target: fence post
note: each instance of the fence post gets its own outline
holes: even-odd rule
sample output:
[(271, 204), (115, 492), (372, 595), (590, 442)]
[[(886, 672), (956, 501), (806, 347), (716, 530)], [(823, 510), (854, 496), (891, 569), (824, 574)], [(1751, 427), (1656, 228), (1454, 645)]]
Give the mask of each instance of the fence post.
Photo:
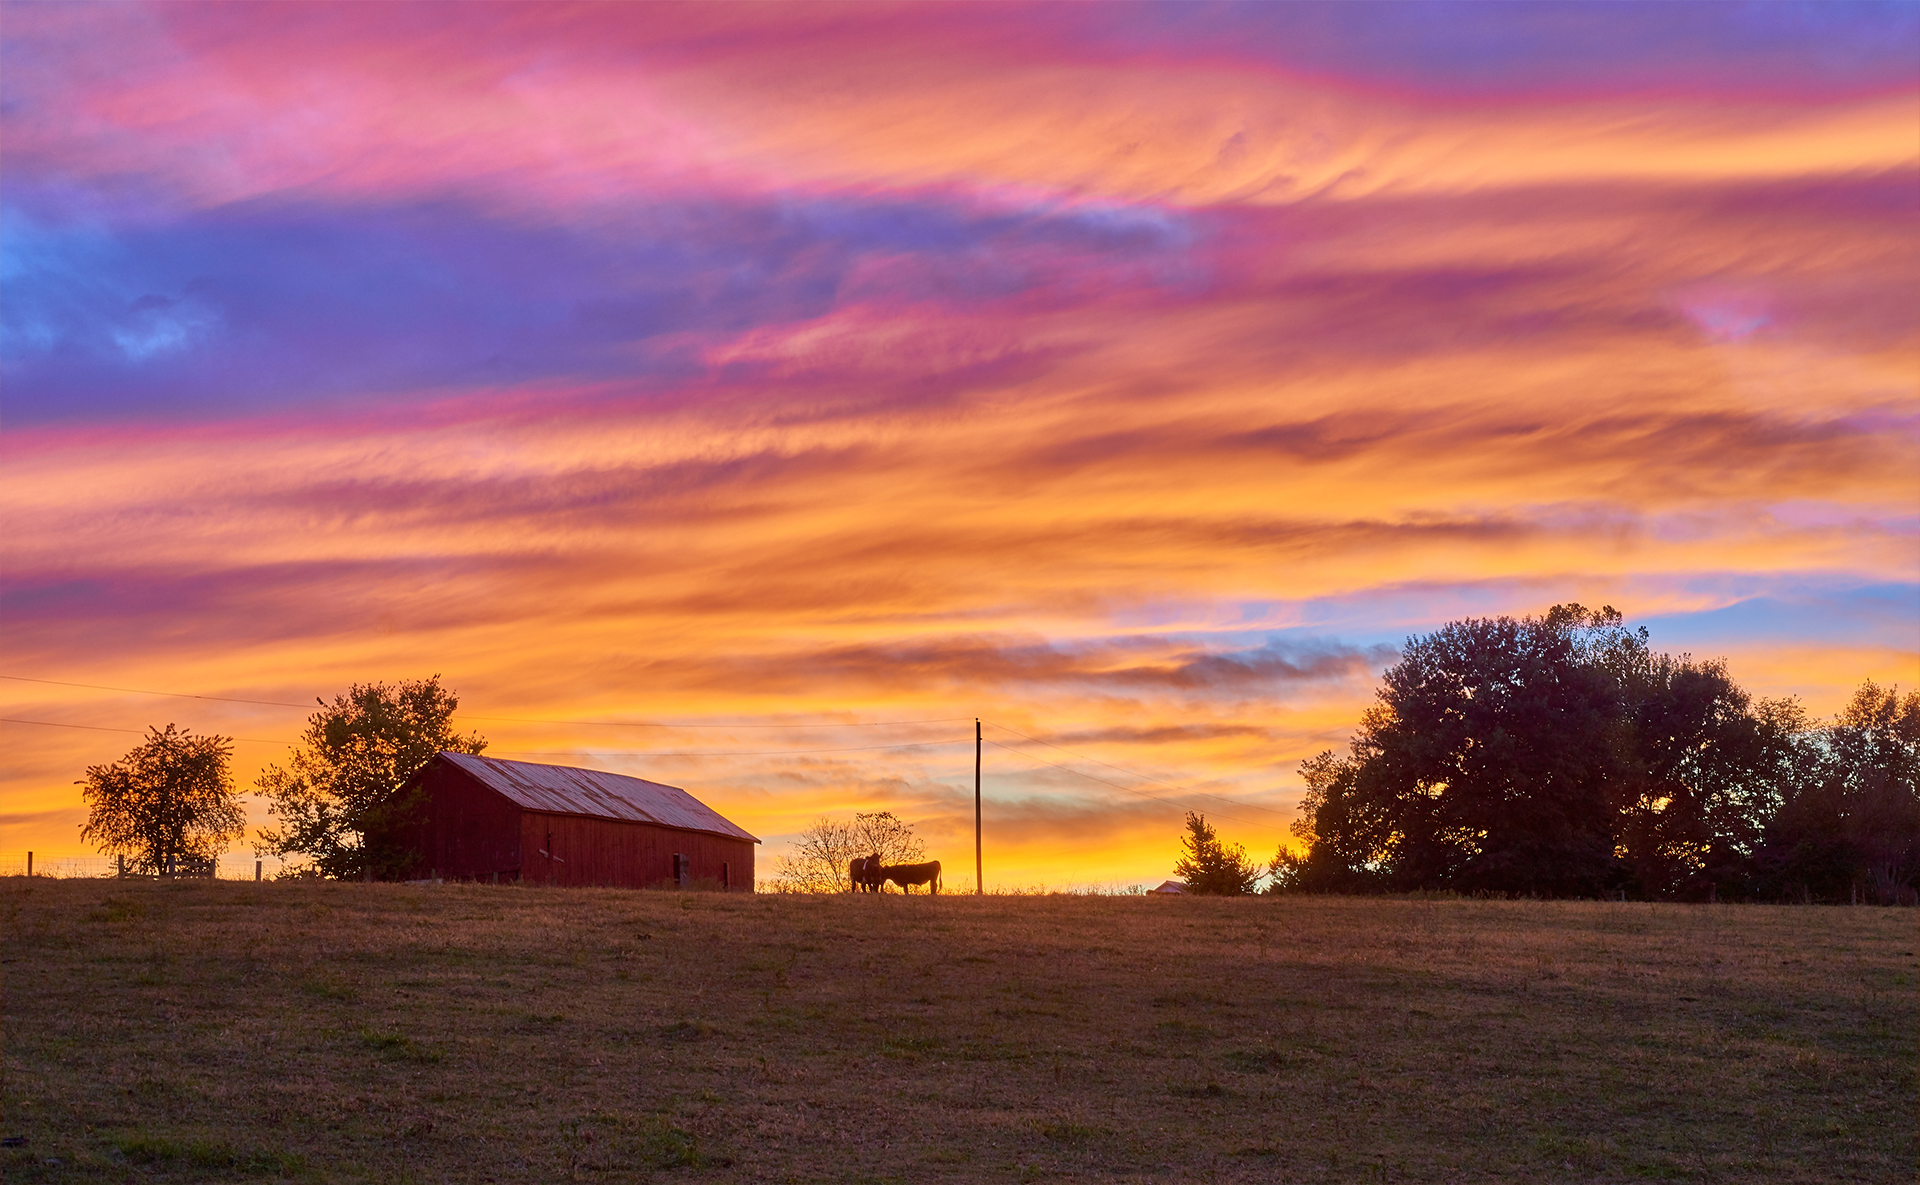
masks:
[(34, 875), (33, 870), (33, 859), (34, 853), (28, 850), (27, 855), (26, 876), (31, 877)]
[(255, 875), (254, 879), (256, 883), (262, 881), (262, 861), (256, 858), (255, 867)]
[(125, 857), (123, 853), (116, 855), (116, 877), (119, 879), (125, 879)]

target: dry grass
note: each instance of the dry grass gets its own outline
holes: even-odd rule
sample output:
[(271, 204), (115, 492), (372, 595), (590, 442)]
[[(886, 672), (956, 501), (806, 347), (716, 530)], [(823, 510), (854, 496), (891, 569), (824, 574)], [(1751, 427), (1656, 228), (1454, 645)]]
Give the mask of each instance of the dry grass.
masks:
[(27, 1141), (0, 1154), (8, 1182), (88, 1180), (543, 1181), (1325, 1180), (1342, 1181), (1914, 1181), (1916, 1173), (1916, 913), (1875, 909), (1322, 899), (1042, 898), (793, 898), (478, 887), (37, 881), (0, 883), (5, 935), (5, 1133)]

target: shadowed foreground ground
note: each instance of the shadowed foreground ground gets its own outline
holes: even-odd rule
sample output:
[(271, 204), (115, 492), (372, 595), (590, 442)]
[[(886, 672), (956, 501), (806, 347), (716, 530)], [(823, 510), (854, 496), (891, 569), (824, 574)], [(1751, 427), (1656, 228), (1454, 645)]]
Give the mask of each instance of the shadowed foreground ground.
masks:
[(6, 1180), (677, 1181), (1190, 1180), (1593, 1181), (1636, 1179), (1913, 1182), (1916, 1172), (1916, 912), (1877, 909), (1326, 899), (765, 897), (453, 886), (63, 882), (3, 881), (5, 1133), (27, 1141), (0, 1154)]

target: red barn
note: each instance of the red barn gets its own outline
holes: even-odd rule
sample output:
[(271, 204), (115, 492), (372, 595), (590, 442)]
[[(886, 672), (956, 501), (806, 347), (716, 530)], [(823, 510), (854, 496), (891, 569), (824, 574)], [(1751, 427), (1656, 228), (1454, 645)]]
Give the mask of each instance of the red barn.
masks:
[(385, 834), (368, 836), (369, 843), (393, 844), (418, 853), (418, 863), (403, 876), (518, 881), (530, 884), (631, 887), (706, 884), (738, 891), (753, 891), (755, 847), (759, 840), (679, 788), (615, 773), (442, 752), (413, 776), (400, 792), (419, 794), (405, 821)]

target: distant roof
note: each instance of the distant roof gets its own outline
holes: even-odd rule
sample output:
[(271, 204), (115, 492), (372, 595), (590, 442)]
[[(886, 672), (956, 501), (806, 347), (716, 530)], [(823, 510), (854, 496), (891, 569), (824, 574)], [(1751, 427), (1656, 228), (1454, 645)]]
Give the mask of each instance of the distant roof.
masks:
[(581, 768), (522, 762), (442, 751), (440, 757), (525, 809), (647, 823), (687, 830), (712, 833), (761, 842), (682, 789), (621, 774)]
[(1158, 893), (1168, 893), (1183, 894), (1189, 891), (1183, 882), (1176, 880), (1166, 880), (1151, 892)]

